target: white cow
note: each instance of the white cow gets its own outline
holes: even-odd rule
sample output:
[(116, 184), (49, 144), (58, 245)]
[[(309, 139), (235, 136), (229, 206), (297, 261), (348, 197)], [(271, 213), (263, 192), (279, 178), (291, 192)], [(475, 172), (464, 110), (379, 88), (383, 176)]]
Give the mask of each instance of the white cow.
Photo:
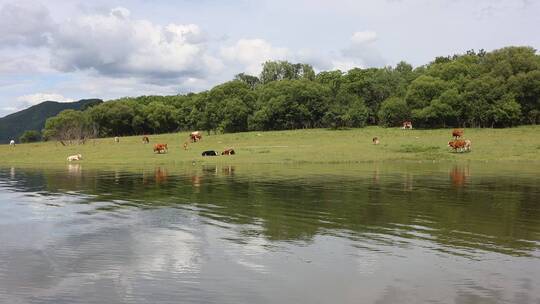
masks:
[(471, 144), (472, 144), (471, 140), (467, 139), (466, 141), (465, 139), (465, 144), (463, 149), (466, 151), (471, 151)]
[(71, 162), (72, 161), (77, 161), (82, 160), (82, 155), (80, 154), (75, 154), (77, 155), (72, 155), (67, 157), (67, 160)]
[(117, 143), (119, 143), (119, 137), (114, 137), (114, 141)]
[(15, 141), (14, 140), (10, 140), (9, 145), (11, 146), (15, 146)]

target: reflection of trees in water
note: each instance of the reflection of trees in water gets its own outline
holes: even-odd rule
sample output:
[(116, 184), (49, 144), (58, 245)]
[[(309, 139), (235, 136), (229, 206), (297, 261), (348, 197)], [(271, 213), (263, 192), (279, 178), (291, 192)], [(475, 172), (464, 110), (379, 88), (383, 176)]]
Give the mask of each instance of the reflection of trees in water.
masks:
[[(233, 166), (205, 166), (190, 169), (181, 174), (171, 174), (165, 167), (145, 170), (139, 174), (125, 172), (85, 170), (75, 182), (68, 174), (54, 171), (17, 171), (17, 188), (23, 189), (29, 185), (46, 185), (49, 192), (77, 191), (90, 195), (85, 202), (119, 201), (146, 208), (150, 207), (196, 205), (200, 216), (218, 221), (237, 224), (252, 224), (262, 228), (256, 233), (262, 233), (268, 240), (310, 240), (317, 234), (338, 232), (372, 241), (396, 242), (420, 239), (444, 246), (448, 250), (457, 250), (471, 248), (514, 254), (524, 254), (539, 247), (534, 232), (540, 231), (540, 208), (533, 203), (540, 200), (540, 196), (534, 180), (493, 176), (475, 177), (474, 183), (468, 179), (470, 172), (466, 167), (455, 167), (450, 170), (450, 181), (445, 173), (426, 175), (403, 172), (398, 174), (382, 174), (377, 170), (353, 178), (324, 176), (305, 178), (274, 178), (270, 175), (255, 176), (238, 174)], [(453, 188), (465, 184), (469, 185), (458, 193)], [(108, 210), (123, 207), (122, 203), (114, 203)]]

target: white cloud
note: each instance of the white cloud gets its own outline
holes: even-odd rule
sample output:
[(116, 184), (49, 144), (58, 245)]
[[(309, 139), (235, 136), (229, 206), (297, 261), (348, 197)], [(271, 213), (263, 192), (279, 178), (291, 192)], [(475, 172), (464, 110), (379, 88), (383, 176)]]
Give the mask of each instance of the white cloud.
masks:
[(56, 93), (34, 93), (36, 94), (31, 94), (18, 97), (17, 101), (23, 104), (29, 106), (38, 104), (45, 101), (69, 102), (71, 102), (75, 101), (71, 98), (68, 98)]
[(239, 39), (234, 45), (221, 48), (221, 56), (227, 61), (240, 64), (243, 68), (243, 71), (253, 75), (258, 75), (262, 69), (262, 65), (265, 61), (272, 60), (283, 60), (287, 58), (290, 52), (287, 48), (275, 47), (263, 39)]
[(5, 74), (3, 75), (12, 74), (38, 73), (55, 72), (50, 67), (48, 63), (48, 56), (40, 53), (40, 52), (35, 51), (33, 52), (14, 56), (5, 52), (0, 52), (0, 74)]
[(205, 42), (205, 37), (202, 31), (197, 25), (191, 24), (184, 25), (178, 24), (170, 24), (165, 26), (158, 25), (146, 20), (131, 20), (129, 11), (124, 8), (114, 8), (107, 14), (100, 14), (84, 15), (61, 24), (57, 32), (53, 35), (51, 49), (53, 66), (60, 71), (69, 72), (80, 70), (92, 70), (104, 75), (123, 77), (139, 77), (151, 80), (163, 81), (167, 79), (175, 81), (182, 78), (194, 77), (201, 78), (206, 77), (208, 73), (214, 73), (220, 71), (221, 65), (220, 60), (209, 55)]
[(29, 46), (39, 46), (47, 44), (50, 34), (55, 29), (55, 25), (51, 17), (47, 8), (39, 4), (31, 3), (10, 3), (0, 7), (0, 47)]
[(341, 56), (336, 56), (332, 59), (334, 68), (344, 71), (356, 67), (364, 68), (371, 67), (377, 67), (384, 66), (386, 63), (376, 46), (376, 42), (378, 38), (377, 32), (372, 31), (361, 31), (353, 33), (350, 39), (350, 45), (340, 51)]
[(352, 43), (356, 45), (367, 44), (375, 42), (377, 39), (377, 33), (373, 31), (358, 31), (360, 32), (355, 32), (350, 39)]

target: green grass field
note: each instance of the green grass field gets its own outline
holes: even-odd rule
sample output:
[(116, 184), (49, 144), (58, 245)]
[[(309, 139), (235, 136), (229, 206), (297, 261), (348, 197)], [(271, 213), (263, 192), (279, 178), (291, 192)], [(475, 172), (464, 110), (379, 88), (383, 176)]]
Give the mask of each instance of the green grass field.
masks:
[[(65, 146), (55, 142), (19, 144), (14, 147), (7, 145), (0, 145), (0, 165), (34, 165), (38, 166), (64, 164), (68, 155), (81, 153), (84, 159), (80, 163), (98, 165), (126, 165), (133, 166), (159, 164), (205, 163), (238, 164), (281, 164), (286, 163), (343, 164), (351, 163), (383, 161), (515, 161), (540, 162), (540, 126), (526, 126), (517, 128), (501, 129), (466, 129), (464, 138), (472, 140), (472, 152), (453, 153), (446, 143), (451, 139), (451, 129), (421, 130), (402, 130), (398, 128), (367, 127), (360, 129), (338, 130), (315, 129), (267, 132), (253, 132), (213, 135), (204, 134), (202, 142), (191, 144), (186, 152), (181, 145), (188, 139), (188, 132), (150, 136), (150, 144), (142, 144), (142, 136), (122, 137), (118, 144), (111, 138), (91, 140), (85, 144)], [(233, 156), (201, 157), (201, 152), (207, 150), (221, 151), (229, 147), (234, 148), (237, 154)], [(152, 151), (154, 143), (167, 143), (170, 151), (165, 154), (157, 154)], [(382, 142), (378, 145), (372, 145), (372, 139), (376, 135)]]

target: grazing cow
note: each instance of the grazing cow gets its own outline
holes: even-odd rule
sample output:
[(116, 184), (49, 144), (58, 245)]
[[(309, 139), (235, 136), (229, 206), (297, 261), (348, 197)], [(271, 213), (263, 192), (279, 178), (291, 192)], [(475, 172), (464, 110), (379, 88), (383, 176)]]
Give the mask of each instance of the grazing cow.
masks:
[(465, 148), (466, 143), (465, 140), (456, 140), (448, 142), (448, 146), (452, 148), (455, 152), (463, 152), (463, 151)]
[(157, 154), (161, 154), (161, 152), (165, 152), (164, 153), (168, 152), (168, 149), (167, 144), (155, 144), (153, 150), (153, 151), (159, 153)]
[(190, 133), (190, 138), (191, 142), (196, 142), (202, 140), (202, 133), (199, 131), (195, 131)]
[(149, 138), (147, 136), (143, 136), (142, 140), (144, 144), (148, 144), (149, 142)]
[(234, 149), (230, 148), (226, 149), (220, 154), (223, 155), (234, 155), (235, 153)]
[(77, 161), (82, 160), (82, 155), (80, 154), (75, 154), (77, 155), (72, 155), (67, 157), (67, 161)]
[(379, 137), (373, 137), (372, 141), (374, 145), (378, 145), (380, 142), (381, 141), (377, 138)]
[(114, 137), (114, 141), (117, 143), (119, 143), (119, 137)]
[(202, 152), (202, 156), (204, 157), (205, 156), (218, 156), (218, 152), (217, 154), (216, 152), (212, 150), (210, 150)]
[(463, 135), (464, 131), (461, 129), (455, 129), (452, 131), (452, 135), (456, 140), (462, 137), (463, 137)]
[(10, 140), (9, 145), (11, 146), (15, 146), (15, 141), (14, 140)]
[(411, 121), (404, 121), (402, 127), (402, 129), (413, 129), (413, 126)]

